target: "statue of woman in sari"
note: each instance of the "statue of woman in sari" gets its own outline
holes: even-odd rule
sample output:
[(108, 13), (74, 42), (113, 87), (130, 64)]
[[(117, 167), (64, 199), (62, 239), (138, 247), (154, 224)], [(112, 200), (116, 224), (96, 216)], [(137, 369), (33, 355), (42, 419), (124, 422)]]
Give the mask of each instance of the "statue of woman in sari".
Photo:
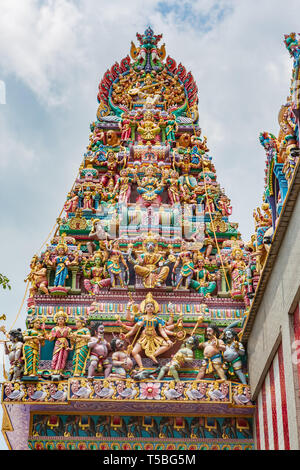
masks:
[(41, 321), (38, 317), (30, 321), (29, 328), (25, 332), (23, 336), (24, 343), (23, 347), (24, 367), (24, 376), (36, 377), (38, 374), (38, 368), (40, 357), (40, 348), (44, 343), (46, 338), (45, 331), (45, 324), (41, 325)]
[(73, 367), (73, 376), (75, 377), (84, 376), (88, 357), (89, 355), (89, 348), (88, 344), (90, 340), (91, 336), (90, 330), (86, 326), (86, 322), (84, 318), (78, 317), (76, 320), (76, 326), (77, 330), (71, 333), (71, 342), (74, 346)]
[(51, 367), (53, 375), (58, 376), (62, 373), (65, 368), (68, 355), (69, 351), (72, 349), (69, 344), (69, 340), (71, 332), (72, 332), (71, 328), (66, 326), (68, 320), (68, 316), (63, 310), (59, 310), (54, 316), (54, 320), (56, 325), (50, 332), (47, 336), (48, 341), (55, 341), (53, 351)]

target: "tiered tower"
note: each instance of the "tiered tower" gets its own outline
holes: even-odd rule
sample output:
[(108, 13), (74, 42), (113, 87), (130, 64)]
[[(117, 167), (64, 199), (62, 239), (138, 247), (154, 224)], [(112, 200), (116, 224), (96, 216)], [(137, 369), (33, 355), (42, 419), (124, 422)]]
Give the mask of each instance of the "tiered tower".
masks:
[(245, 351), (238, 338), (252, 293), (251, 257), (240, 237), (237, 223), (230, 222), (231, 202), (217, 181), (215, 168), (199, 124), (197, 88), (192, 74), (166, 54), (164, 45), (159, 44), (162, 37), (148, 28), (144, 34), (137, 34), (138, 46), (131, 44), (130, 54), (107, 70), (99, 85), (97, 119), (90, 127), (89, 143), (72, 190), (68, 194), (54, 237), (44, 251), (32, 259), (26, 331), (10, 334), (11, 355), (20, 359), (12, 365), (8, 382), (3, 385), (4, 433), (10, 448), (55, 449), (253, 449), (252, 420), (253, 410), (245, 367)]

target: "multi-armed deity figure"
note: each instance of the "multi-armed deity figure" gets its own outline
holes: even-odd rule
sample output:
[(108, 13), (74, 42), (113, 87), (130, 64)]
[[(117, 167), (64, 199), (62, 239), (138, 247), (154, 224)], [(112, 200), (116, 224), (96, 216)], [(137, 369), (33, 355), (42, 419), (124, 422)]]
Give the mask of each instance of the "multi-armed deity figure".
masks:
[(174, 344), (169, 337), (172, 334), (166, 326), (165, 321), (157, 316), (160, 309), (158, 302), (154, 300), (151, 293), (148, 293), (145, 300), (142, 301), (139, 308), (140, 316), (134, 326), (132, 326), (124, 337), (127, 339), (134, 336), (132, 343), (130, 344), (130, 348), (133, 357), (136, 361), (139, 367), (143, 368), (141, 353), (144, 350), (145, 355), (157, 363), (157, 357), (170, 349)]
[(170, 260), (166, 260), (164, 255), (159, 250), (158, 242), (150, 232), (142, 243), (142, 252), (135, 259), (132, 253), (132, 245), (129, 246), (128, 259), (134, 266), (135, 273), (142, 278), (144, 287), (149, 288), (160, 287), (165, 281), (169, 273), (169, 267), (167, 266), (170, 262)]

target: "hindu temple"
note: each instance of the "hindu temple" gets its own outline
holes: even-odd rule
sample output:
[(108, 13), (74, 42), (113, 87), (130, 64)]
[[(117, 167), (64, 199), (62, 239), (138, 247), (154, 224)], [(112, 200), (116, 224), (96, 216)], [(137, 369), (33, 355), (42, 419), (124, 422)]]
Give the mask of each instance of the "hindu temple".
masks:
[[(108, 68), (99, 84), (96, 117), (91, 124), (85, 154), (78, 157), (78, 175), (66, 199), (53, 236), (41, 253), (33, 254), (27, 279), (29, 287), (26, 324), (10, 331), (2, 330), (7, 339), (5, 345), (10, 367), (2, 387), (3, 433), (9, 449), (64, 450), (244, 450), (267, 447), (261, 419), (272, 409), (272, 389), (269, 403), (263, 404), (266, 393), (263, 382), (270, 372), (270, 360), (281, 347), (277, 332), (285, 330), (279, 320), (274, 341), (264, 329), (275, 322), (273, 317), (263, 323), (258, 312), (275, 262), (283, 246), (282, 217), (288, 227), (287, 208), (290, 195), (293, 203), (289, 215), (295, 214), (299, 184), (299, 41), (294, 34), (284, 39), (295, 62), (290, 96), (280, 112), (280, 137), (264, 132), (260, 137), (266, 156), (266, 183), (261, 207), (255, 211), (255, 233), (250, 241), (242, 241), (237, 222), (231, 221), (232, 204), (218, 180), (208, 141), (199, 122), (197, 86), (191, 72), (167, 54), (161, 33), (157, 36), (149, 26), (143, 34), (137, 34), (128, 55)], [(295, 331), (299, 335), (299, 308), (294, 296), (292, 300), (297, 316)], [(261, 336), (268, 342), (268, 355)], [(277, 432), (277, 446), (282, 446)]]

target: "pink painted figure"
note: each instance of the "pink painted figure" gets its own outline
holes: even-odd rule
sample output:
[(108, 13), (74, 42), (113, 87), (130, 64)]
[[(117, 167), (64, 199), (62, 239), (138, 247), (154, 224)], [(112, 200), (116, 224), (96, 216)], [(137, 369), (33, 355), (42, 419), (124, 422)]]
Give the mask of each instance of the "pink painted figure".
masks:
[(107, 358), (110, 350), (110, 345), (104, 338), (104, 326), (101, 322), (100, 324), (95, 326), (92, 330), (92, 336), (88, 342), (88, 346), (90, 350), (90, 364), (88, 370), (88, 377), (91, 378), (95, 376), (96, 372), (100, 372), (104, 371), (104, 377), (107, 378), (111, 371), (112, 366)]
[(107, 154), (107, 160), (102, 163), (102, 164), (107, 166), (107, 171), (103, 177), (102, 175), (101, 181), (104, 186), (108, 186), (107, 185), (111, 179), (113, 180), (116, 185), (117, 182), (119, 177), (118, 170), (118, 166), (124, 162), (124, 158), (118, 162), (118, 158), (113, 151), (109, 151)]
[(79, 198), (77, 194), (73, 192), (72, 192), (68, 194), (68, 198), (64, 206), (64, 209), (67, 214), (67, 217), (69, 217), (69, 213), (74, 213), (75, 211), (78, 207)]
[(54, 319), (56, 325), (47, 336), (48, 341), (55, 341), (52, 359), (51, 368), (54, 374), (60, 374), (65, 368), (68, 355), (69, 351), (72, 349), (69, 345), (68, 339), (69, 339), (71, 332), (71, 328), (66, 326), (66, 323), (68, 319), (68, 315), (62, 310), (60, 310), (55, 314)]
[(131, 122), (129, 118), (129, 116), (126, 112), (126, 114), (124, 114), (124, 117), (119, 125), (119, 126), (121, 130), (121, 141), (122, 143), (126, 142), (130, 139), (131, 135), (131, 128), (130, 124)]

